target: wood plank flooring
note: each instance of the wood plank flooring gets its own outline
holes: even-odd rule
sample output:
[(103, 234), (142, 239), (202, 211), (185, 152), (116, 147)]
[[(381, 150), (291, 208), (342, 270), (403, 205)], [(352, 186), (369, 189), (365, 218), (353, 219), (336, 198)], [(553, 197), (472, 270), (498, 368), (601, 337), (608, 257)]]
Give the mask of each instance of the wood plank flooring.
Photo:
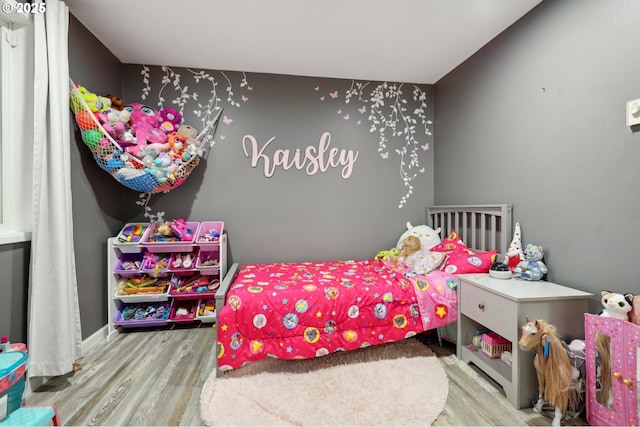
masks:
[[(26, 398), (25, 405), (56, 403), (63, 425), (83, 425), (154, 426), (181, 425), (202, 426), (199, 411), (199, 399), (203, 384), (214, 368), (213, 349), (214, 330), (209, 324), (198, 327), (178, 327), (171, 329), (120, 333), (112, 341), (102, 343), (89, 351), (80, 362), (82, 369), (74, 373), (50, 379)], [(500, 387), (473, 367), (460, 362), (455, 356), (454, 345), (445, 342), (441, 349), (429, 335), (421, 339), (437, 354), (449, 378), (449, 392), (445, 409), (433, 424), (438, 426), (471, 425), (549, 426), (551, 420), (534, 413), (531, 409), (515, 410), (506, 399)], [(588, 425), (583, 416), (564, 425)]]

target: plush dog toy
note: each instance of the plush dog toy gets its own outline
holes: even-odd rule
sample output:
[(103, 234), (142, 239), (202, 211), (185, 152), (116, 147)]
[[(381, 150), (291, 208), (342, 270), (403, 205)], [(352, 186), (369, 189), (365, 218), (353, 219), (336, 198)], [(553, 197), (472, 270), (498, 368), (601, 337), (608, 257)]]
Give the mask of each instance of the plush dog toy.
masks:
[(421, 248), (430, 249), (441, 242), (439, 235), (441, 228), (439, 227), (435, 230), (425, 225), (413, 226), (410, 222), (406, 222), (406, 226), (407, 230), (400, 236), (397, 245), (398, 250), (402, 243), (407, 237), (412, 235), (418, 237), (420, 241)]
[(633, 301), (634, 297), (632, 293), (621, 294), (604, 290), (601, 293), (601, 302), (603, 306), (603, 309), (599, 316), (618, 318), (627, 321), (629, 320), (629, 313), (633, 306)]
[(406, 258), (420, 250), (421, 246), (420, 238), (414, 235), (409, 235), (399, 244), (398, 248), (398, 255), (396, 256), (390, 253), (389, 259), (393, 262), (403, 262)]
[(124, 107), (124, 103), (119, 97), (109, 94), (108, 94), (104, 97), (110, 99), (111, 107), (113, 109), (120, 111), (122, 111)]
[(530, 244), (528, 244), (524, 251), (524, 260), (519, 262), (513, 270), (513, 276), (520, 279), (535, 281), (540, 280), (549, 271), (543, 261), (544, 254), (542, 246)]

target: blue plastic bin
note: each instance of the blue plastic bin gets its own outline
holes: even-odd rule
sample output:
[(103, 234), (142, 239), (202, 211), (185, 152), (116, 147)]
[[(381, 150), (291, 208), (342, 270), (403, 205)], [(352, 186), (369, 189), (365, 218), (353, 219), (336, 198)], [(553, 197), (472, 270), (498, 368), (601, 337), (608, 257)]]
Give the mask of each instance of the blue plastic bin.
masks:
[(0, 421), (4, 420), (13, 412), (21, 407), (22, 396), (25, 388), (25, 372), (27, 368), (28, 356), (25, 352), (13, 351), (9, 352), (4, 352), (0, 353), (0, 399), (7, 398), (6, 411), (3, 404), (0, 413)]

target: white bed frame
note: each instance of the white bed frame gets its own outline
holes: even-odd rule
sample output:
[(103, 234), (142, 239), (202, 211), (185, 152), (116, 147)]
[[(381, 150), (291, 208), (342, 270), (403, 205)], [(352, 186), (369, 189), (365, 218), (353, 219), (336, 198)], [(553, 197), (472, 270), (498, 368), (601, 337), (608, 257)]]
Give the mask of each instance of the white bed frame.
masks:
[[(484, 204), (482, 205), (446, 205), (426, 207), (427, 224), (434, 229), (441, 227), (440, 237), (444, 239), (454, 229), (469, 248), (482, 251), (496, 250), (502, 255), (506, 253), (513, 236), (512, 219), (512, 204)], [(455, 343), (457, 335), (457, 321), (444, 327), (437, 328), (437, 336), (441, 348), (443, 339)], [(499, 255), (498, 259), (503, 258)]]
[(441, 227), (441, 237), (445, 238), (454, 229), (468, 247), (480, 251), (496, 250), (503, 255), (507, 250), (513, 236), (512, 221), (512, 204), (486, 204), (484, 205), (448, 205), (426, 207), (427, 225), (435, 229)]
[[(452, 230), (456, 230), (467, 246), (473, 249), (485, 251), (497, 249), (499, 254), (505, 254), (512, 237), (512, 204), (484, 204), (482, 205), (450, 205), (426, 207), (427, 225), (435, 229), (441, 226), (442, 230), (440, 234), (442, 238), (446, 237)], [(233, 263), (215, 295), (216, 305), (216, 318), (218, 318), (219, 312), (225, 303), (227, 292), (237, 276), (240, 267), (239, 263)], [(217, 364), (217, 341), (213, 351), (216, 358), (216, 369), (218, 378), (223, 376), (223, 372), (218, 369)], [(440, 339), (441, 331), (439, 327), (437, 335)]]

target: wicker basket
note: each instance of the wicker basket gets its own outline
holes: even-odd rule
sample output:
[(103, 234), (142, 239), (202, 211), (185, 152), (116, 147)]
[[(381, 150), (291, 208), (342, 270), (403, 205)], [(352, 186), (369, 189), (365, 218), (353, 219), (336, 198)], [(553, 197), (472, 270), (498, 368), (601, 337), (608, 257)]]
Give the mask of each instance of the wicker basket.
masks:
[(70, 78), (69, 82), (70, 98), (70, 106), (81, 133), (82, 140), (91, 151), (97, 164), (125, 186), (133, 190), (144, 193), (154, 193), (167, 192), (176, 188), (182, 184), (200, 162), (200, 156), (194, 155), (185, 161), (181, 159), (174, 160), (168, 166), (157, 166), (153, 164), (145, 163), (137, 157), (126, 152), (118, 142), (107, 133), (96, 116), (91, 110), (74, 82)]

